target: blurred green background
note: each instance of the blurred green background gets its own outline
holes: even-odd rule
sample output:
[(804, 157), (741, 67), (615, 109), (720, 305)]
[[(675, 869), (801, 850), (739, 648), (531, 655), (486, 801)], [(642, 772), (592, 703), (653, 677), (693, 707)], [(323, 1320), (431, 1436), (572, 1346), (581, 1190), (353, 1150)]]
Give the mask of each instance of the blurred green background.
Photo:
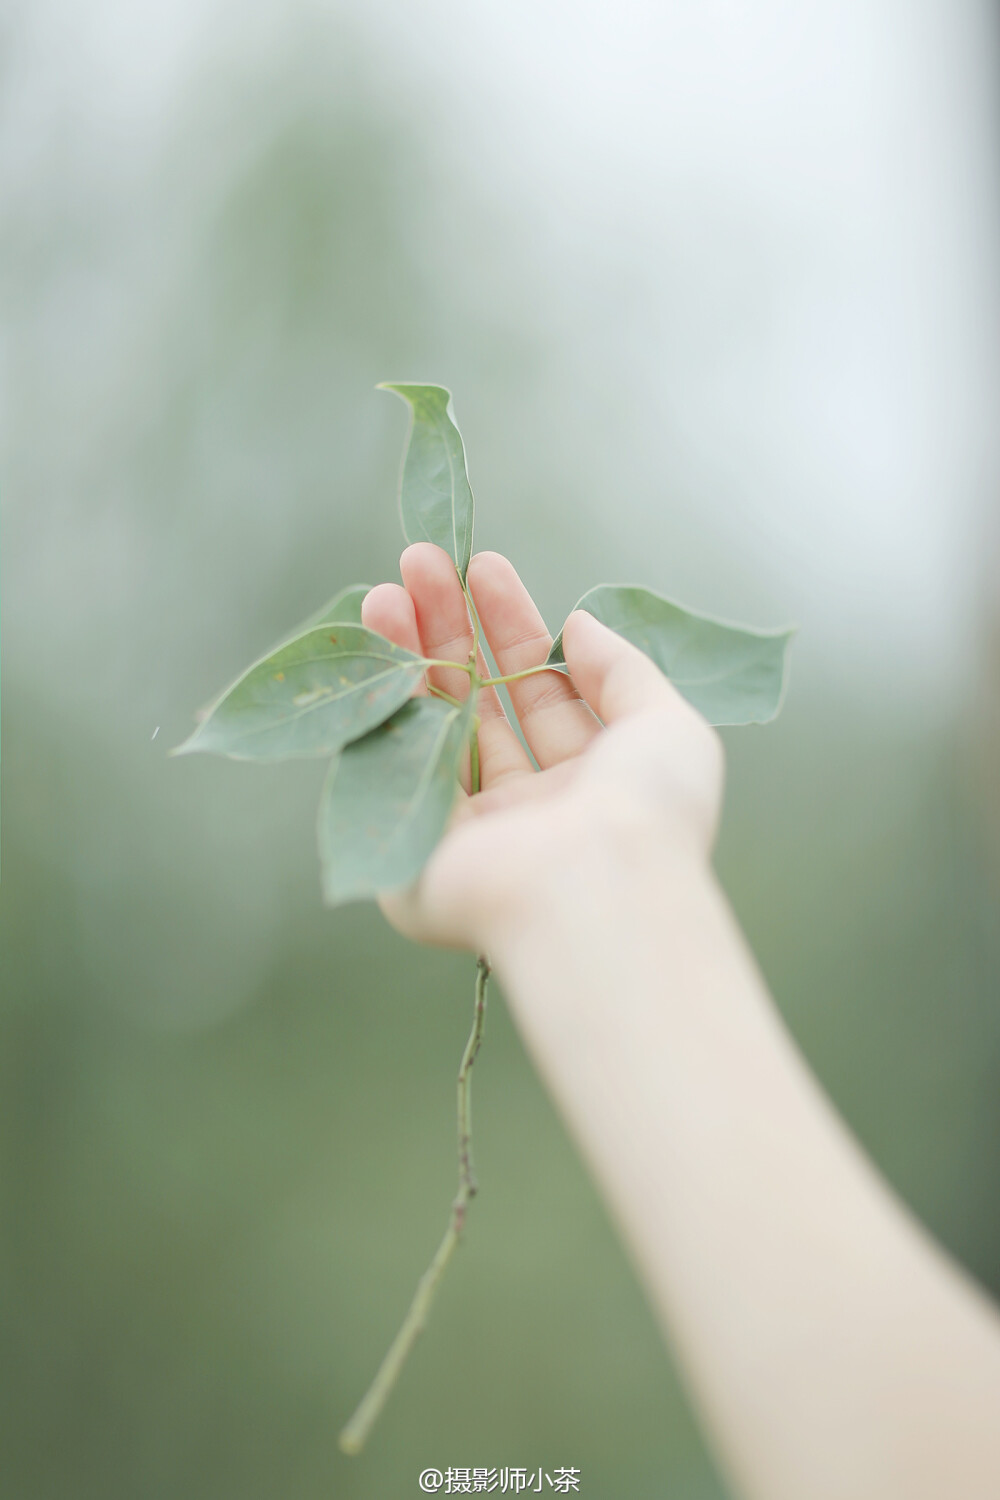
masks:
[(670, 1361), (604, 1212), (524, 1055), (495, 988), (474, 1086), (480, 1196), (428, 1329), (365, 1456), (342, 1458), (335, 1437), (366, 1385), (442, 1232), (454, 1186), (454, 1076), (471, 1012), (473, 960), (407, 947), (370, 907), (321, 910), (312, 823), (323, 767), (167, 760), (199, 704), (343, 583), (397, 577), (396, 482), (406, 419), (376, 380), (429, 379), (452, 386), (479, 506), (477, 544), (509, 552), (553, 627), (595, 581), (642, 581), (700, 608), (765, 625), (799, 621), (788, 706), (774, 727), (728, 734), (729, 792), (718, 867), (791, 1028), (865, 1146), (935, 1234), (1000, 1293), (1000, 866), (995, 399), (995, 41), (986, 4), (644, 5), (317, 3), (152, 7), (13, 0), (0, 18), (3, 523), (3, 882), (0, 890), (1, 1494), (16, 1500), (313, 1500), (410, 1496), (425, 1465), (578, 1467), (592, 1497), (722, 1496)]

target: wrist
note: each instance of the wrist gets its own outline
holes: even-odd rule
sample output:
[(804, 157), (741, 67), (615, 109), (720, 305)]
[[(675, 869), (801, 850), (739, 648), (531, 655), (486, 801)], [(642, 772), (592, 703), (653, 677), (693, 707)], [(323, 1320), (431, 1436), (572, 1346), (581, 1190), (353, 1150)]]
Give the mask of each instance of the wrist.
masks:
[(542, 947), (549, 949), (571, 945), (576, 951), (606, 948), (619, 965), (629, 952), (659, 941), (674, 915), (694, 900), (721, 900), (708, 851), (695, 838), (668, 835), (649, 820), (621, 816), (583, 822), (568, 817), (564, 827), (552, 830), (534, 859), (525, 860), (529, 873), (492, 910), (485, 937), (492, 959), (502, 969)]

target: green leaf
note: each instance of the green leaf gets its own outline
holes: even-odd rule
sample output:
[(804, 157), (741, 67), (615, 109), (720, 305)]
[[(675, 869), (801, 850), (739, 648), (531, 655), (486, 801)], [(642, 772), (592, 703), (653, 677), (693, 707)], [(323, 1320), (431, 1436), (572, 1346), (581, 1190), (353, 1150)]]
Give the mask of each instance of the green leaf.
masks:
[(345, 747), (332, 762), (323, 790), (318, 817), (318, 841), (325, 901), (332, 905), (373, 896), (379, 892), (407, 884), (416, 877), (444, 832), (456, 795), (458, 770), (472, 718), (469, 703), (456, 707), (434, 697), (424, 696), (411, 700), (379, 728)]
[[(763, 631), (731, 624), (689, 610), (647, 589), (636, 586), (599, 585), (584, 595), (575, 608), (585, 610), (647, 654), (687, 699), (714, 726), (767, 722), (775, 717), (781, 705), (784, 687), (787, 648), (795, 628)], [(561, 630), (549, 653), (548, 662), (566, 671)]]
[(361, 605), (366, 595), (370, 590), (370, 586), (365, 584), (349, 585), (341, 590), (322, 608), (303, 621), (292, 634), (297, 635), (320, 624), (333, 623), (348, 623), (361, 624)]
[(359, 625), (335, 623), (318, 626), (292, 638), (251, 667), (219, 698), (190, 738), (172, 753), (177, 754), (207, 751), (238, 759), (273, 760), (291, 757), (329, 755), (382, 723), (406, 701), (420, 681), (425, 660)]
[(464, 583), (472, 551), (474, 501), (467, 475), (464, 445), (454, 418), (449, 389), (435, 385), (382, 383), (378, 388), (395, 392), (411, 406), (412, 419), (400, 486), (400, 505), (403, 530), (407, 542), (428, 541), (444, 549), (452, 557)]
[[(314, 612), (293, 630), (282, 637), (279, 647), (321, 624), (332, 623), (348, 623), (361, 624), (361, 604), (371, 586), (365, 585), (351, 585), (339, 591), (320, 609)], [(213, 710), (213, 702), (194, 716), (200, 721), (204, 721)], [(187, 747), (179, 747), (170, 753), (178, 754)], [(269, 655), (273, 655), (279, 649), (277, 645)], [(192, 750), (203, 747), (191, 746)]]

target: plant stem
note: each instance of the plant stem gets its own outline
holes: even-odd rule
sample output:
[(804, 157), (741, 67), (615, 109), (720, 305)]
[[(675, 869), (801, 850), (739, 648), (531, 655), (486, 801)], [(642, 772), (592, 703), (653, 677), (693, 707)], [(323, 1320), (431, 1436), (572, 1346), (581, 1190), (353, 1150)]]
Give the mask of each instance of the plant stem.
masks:
[[(366, 1394), (339, 1436), (341, 1450), (350, 1456), (360, 1453), (425, 1323), (440, 1280), (462, 1234), (468, 1204), (478, 1189), (472, 1158), (471, 1071), (482, 1040), (490, 964), (485, 954), (477, 958), (474, 1012), (472, 1028), (459, 1067), (457, 1082), (458, 1189), (452, 1204), (450, 1220), (441, 1243), (417, 1287), (409, 1309)], [(480, 685), (477, 669), (479, 633), (479, 621), (470, 595), (462, 584), (474, 620), (474, 638), (468, 666), (471, 693), (478, 692)], [(470, 781), (472, 795), (480, 791), (479, 720), (476, 716), (470, 739)], [(443, 690), (428, 683), (429, 691), (458, 706), (458, 701)]]
[(477, 959), (474, 1015), (472, 1027), (462, 1058), (457, 1078), (458, 1122), (458, 1191), (452, 1204), (451, 1217), (444, 1236), (432, 1261), (420, 1281), (409, 1309), (366, 1394), (342, 1432), (339, 1441), (342, 1451), (353, 1456), (360, 1453), (423, 1327), (443, 1273), (459, 1241), (464, 1225), (467, 1205), (478, 1190), (472, 1163), (471, 1140), (471, 1070), (483, 1036), (487, 987), (491, 964), (484, 955)]
[(437, 667), (447, 667), (462, 671), (472, 675), (472, 666), (470, 662), (463, 663), (448, 659), (436, 659), (423, 657), (423, 663), (426, 668)]
[(458, 1077), (459, 1192), (453, 1205), (453, 1211), (461, 1200), (461, 1216), (464, 1223), (465, 1206), (478, 1190), (472, 1159), (471, 1074), (471, 1070), (483, 1038), (488, 980), (491, 970), (488, 958), (481, 954), (477, 960), (473, 1025), (460, 1066)]
[(518, 680), (528, 676), (547, 671), (561, 670), (561, 668), (548, 664), (544, 664), (525, 669), (516, 673), (484, 679), (480, 681), (480, 687), (494, 686)]
[(468, 668), (473, 674), (477, 673), (479, 645), (481, 630), (480, 620), (471, 594), (465, 581), (460, 579), (461, 585), (473, 626), (473, 641), (468, 662)]
[(480, 761), (478, 737), (479, 720), (477, 716), (473, 731), (471, 735), (469, 744), (470, 752), (470, 783), (472, 795), (480, 790)]
[(451, 705), (457, 708), (462, 706), (460, 700), (434, 684), (428, 683), (427, 686), (429, 693), (446, 701)]

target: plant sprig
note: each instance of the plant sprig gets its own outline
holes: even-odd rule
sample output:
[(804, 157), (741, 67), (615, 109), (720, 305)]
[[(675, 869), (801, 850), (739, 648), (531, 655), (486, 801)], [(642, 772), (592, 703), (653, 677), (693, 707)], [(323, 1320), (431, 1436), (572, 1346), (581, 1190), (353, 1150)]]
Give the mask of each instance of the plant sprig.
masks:
[[(272, 651), (249, 667), (219, 696), (175, 755), (202, 751), (259, 761), (322, 756), (331, 758), (320, 801), (317, 830), (323, 897), (332, 907), (414, 882), (446, 830), (456, 796), (465, 749), (469, 747), (472, 796), (480, 790), (477, 702), (480, 689), (550, 670), (568, 673), (559, 632), (544, 663), (507, 676), (479, 676), (480, 622), (466, 580), (473, 545), (474, 505), (463, 443), (447, 388), (438, 385), (385, 383), (411, 408), (411, 422), (400, 483), (400, 513), (406, 541), (430, 541), (451, 556), (467, 603), (472, 629), (472, 648), (467, 662), (446, 661), (411, 652), (363, 626), (360, 618), (367, 585), (345, 587)], [(764, 723), (775, 717), (782, 703), (791, 630), (755, 630), (694, 612), (642, 586), (598, 585), (577, 604), (645, 652), (713, 725)], [(359, 1453), (424, 1323), (445, 1268), (461, 1236), (469, 1203), (476, 1191), (471, 1154), (471, 1070), (482, 1039), (490, 961), (482, 954), (477, 960), (474, 1018), (458, 1075), (458, 1188), (444, 1238), (420, 1283), (406, 1317), (363, 1400), (340, 1435), (344, 1452)], [(431, 667), (455, 667), (468, 676), (469, 692), (460, 699), (427, 681)], [(429, 692), (415, 697), (422, 682)]]

